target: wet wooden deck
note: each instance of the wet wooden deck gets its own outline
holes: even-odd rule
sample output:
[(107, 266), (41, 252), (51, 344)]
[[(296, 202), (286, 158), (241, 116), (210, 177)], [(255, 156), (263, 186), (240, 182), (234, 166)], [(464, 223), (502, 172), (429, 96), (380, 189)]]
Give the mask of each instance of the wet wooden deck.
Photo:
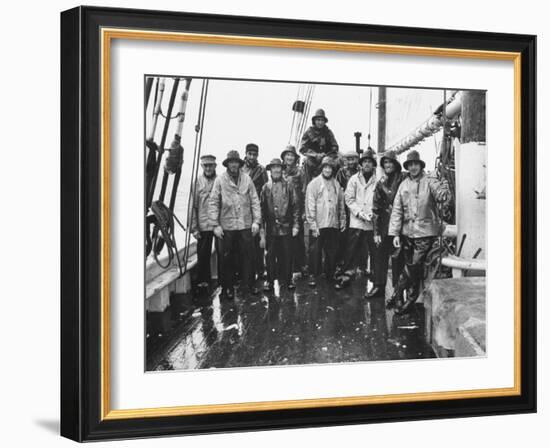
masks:
[[(332, 363), (428, 358), (436, 356), (425, 341), (423, 305), (417, 303), (415, 312), (404, 316), (397, 316), (385, 309), (383, 298), (363, 299), (366, 278), (358, 278), (346, 289), (338, 291), (321, 279), (316, 288), (309, 287), (305, 281), (299, 280), (295, 292), (286, 291), (244, 297), (237, 292), (235, 300), (220, 300), (218, 287), (212, 293), (200, 295), (173, 295), (170, 308), (161, 316), (148, 315), (146, 370), (168, 370)], [(158, 319), (163, 321), (164, 330), (159, 330)]]

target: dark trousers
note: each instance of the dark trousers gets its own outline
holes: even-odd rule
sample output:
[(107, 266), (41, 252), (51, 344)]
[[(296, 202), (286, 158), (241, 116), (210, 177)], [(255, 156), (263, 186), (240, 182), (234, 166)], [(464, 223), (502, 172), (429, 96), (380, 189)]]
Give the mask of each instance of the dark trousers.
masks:
[(260, 247), (260, 238), (259, 234), (252, 237), (253, 247), (252, 274), (257, 275), (259, 279), (264, 273), (265, 269), (264, 256), (264, 249)]
[(392, 284), (395, 289), (403, 269), (404, 261), (404, 253), (402, 248), (395, 248), (393, 245), (393, 236), (383, 236), (379, 252), (379, 259), (374, 263), (380, 266), (380, 271), (384, 273), (384, 281), (377, 286), (385, 286), (386, 283), (389, 261), (391, 258), (392, 280)]
[(289, 256), (290, 258), (289, 262), (290, 266), (291, 272), (300, 272), (305, 264), (305, 251), (304, 228), (302, 223), (299, 229), (299, 233), (294, 237), (290, 236), (291, 240), (291, 247)]
[(235, 282), (235, 274), (239, 270), (241, 281), (243, 286), (251, 287), (254, 282), (254, 277), (251, 264), (254, 252), (252, 232), (249, 228), (244, 230), (224, 230), (224, 236), (218, 240), (219, 248), (218, 254), (221, 254), (221, 271), (219, 274), (220, 282), (223, 289), (231, 289)]
[(432, 236), (428, 237), (414, 238), (409, 238), (402, 235), (401, 241), (405, 262), (405, 266), (399, 278), (396, 288), (396, 293), (401, 294), (405, 289), (408, 290), (408, 300), (414, 301), (418, 298), (420, 291), (420, 287), (423, 276), (424, 268), (424, 264), (426, 257), (432, 246), (436, 238)]
[[(213, 231), (200, 231), (200, 237), (197, 241), (197, 273), (198, 271), (197, 279), (197, 283), (208, 283), (211, 279), (211, 265), (212, 243), (214, 236)], [(216, 250), (219, 255), (218, 244), (216, 240)]]
[(282, 284), (287, 284), (290, 282), (292, 274), (290, 260), (291, 247), (292, 239), (291, 235), (277, 236), (271, 235), (266, 237), (266, 252), (267, 268), (267, 280), (272, 283), (277, 278)]
[(344, 264), (344, 271), (350, 271), (363, 264), (363, 259), (367, 261), (369, 254), (371, 262), (370, 270), (373, 274), (373, 283), (378, 286), (381, 283), (378, 283), (382, 277), (382, 273), (378, 268), (379, 249), (374, 242), (374, 235), (372, 230), (365, 230), (353, 228), (349, 228), (348, 231), (345, 253)]
[[(310, 233), (310, 259), (311, 275), (318, 276), (323, 272), (323, 270), (328, 280), (334, 277), (336, 265), (336, 258), (339, 230), (334, 228), (323, 228), (325, 229), (320, 229), (319, 236), (315, 237)], [(324, 270), (322, 269), (324, 263)]]

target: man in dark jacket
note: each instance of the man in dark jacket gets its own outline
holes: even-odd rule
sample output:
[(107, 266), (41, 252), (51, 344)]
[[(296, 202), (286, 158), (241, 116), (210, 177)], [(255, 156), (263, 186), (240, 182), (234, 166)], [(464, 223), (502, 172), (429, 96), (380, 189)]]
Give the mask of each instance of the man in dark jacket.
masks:
[[(373, 219), (374, 241), (379, 248), (376, 258), (373, 262), (379, 268), (377, 282), (384, 292), (387, 279), (389, 260), (391, 257), (392, 277), (392, 282), (394, 289), (403, 268), (403, 252), (398, 248), (394, 248), (393, 243), (393, 238), (388, 235), (389, 222), (395, 196), (402, 181), (408, 174), (401, 171), (401, 165), (397, 158), (395, 151), (389, 150), (381, 158), (381, 164), (385, 174), (380, 178), (375, 187), (373, 199)], [(392, 301), (388, 301), (388, 309), (395, 305)]]
[(288, 145), (285, 150), (281, 153), (281, 158), (283, 162), (283, 178), (294, 187), (299, 215), (299, 231), (297, 235), (293, 237), (292, 236), (290, 262), (292, 273), (304, 272), (306, 263), (304, 232), (305, 211), (304, 206), (305, 189), (303, 171), (298, 165), (300, 157), (296, 152), (296, 148), (292, 145)]
[[(262, 165), (258, 163), (259, 146), (253, 142), (246, 145), (245, 152), (245, 163), (241, 170), (251, 178), (259, 199), (262, 188), (268, 180), (266, 169)], [(260, 246), (259, 234), (254, 236), (253, 241), (254, 247), (253, 268), (253, 272), (258, 279), (262, 278), (265, 270), (264, 257), (264, 251)]]
[(238, 151), (230, 151), (222, 164), (228, 169), (215, 179), (208, 202), (208, 214), (214, 233), (218, 240), (221, 256), (221, 275), (222, 297), (232, 299), (235, 276), (235, 253), (239, 256), (238, 261), (240, 265), (241, 281), (244, 289), (248, 289), (254, 294), (258, 292), (254, 285), (254, 278), (251, 268), (251, 260), (253, 256), (253, 236), (259, 233), (259, 227), (261, 219), (261, 213), (259, 199), (251, 179), (240, 170), (245, 163), (240, 157)]
[[(391, 214), (388, 235), (393, 237), (393, 245), (397, 248), (403, 247), (405, 262), (405, 268), (400, 276), (392, 298), (397, 304), (397, 313), (401, 314), (411, 310), (420, 293), (420, 287), (423, 275), (424, 263), (433, 243), (442, 230), (442, 223), (437, 208), (437, 204), (448, 205), (450, 198), (448, 183), (429, 176), (424, 172), (425, 163), (421, 160), (418, 152), (413, 150), (407, 156), (404, 166), (409, 172), (408, 176), (402, 181), (396, 194)], [(402, 305), (400, 303), (405, 289), (408, 293), (407, 301)]]
[(323, 109), (318, 109), (312, 119), (312, 124), (303, 135), (301, 140), (300, 151), (307, 158), (304, 164), (305, 172), (305, 178), (306, 186), (311, 180), (319, 175), (321, 171), (321, 162), (325, 156), (333, 154), (338, 152), (338, 144), (333, 133), (326, 124), (328, 120)]
[(262, 245), (267, 249), (267, 279), (264, 285), (264, 291), (272, 291), (274, 279), (278, 279), (280, 288), (285, 285), (290, 289), (294, 289), (295, 285), (292, 279), (292, 273), (290, 261), (291, 238), (298, 236), (299, 224), (299, 207), (294, 187), (283, 178), (283, 162), (279, 159), (273, 159), (267, 168), (271, 173), (271, 178), (262, 189), (260, 202), (262, 213), (263, 232)]

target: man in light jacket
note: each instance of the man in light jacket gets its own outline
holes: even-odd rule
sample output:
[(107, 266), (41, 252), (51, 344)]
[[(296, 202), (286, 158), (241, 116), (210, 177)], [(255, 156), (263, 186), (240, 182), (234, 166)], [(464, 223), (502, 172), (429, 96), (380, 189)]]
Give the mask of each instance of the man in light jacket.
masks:
[[(408, 171), (408, 175), (401, 183), (395, 197), (391, 214), (388, 235), (393, 237), (393, 244), (395, 248), (403, 247), (405, 261), (405, 267), (401, 274), (391, 300), (396, 304), (396, 313), (401, 314), (411, 310), (420, 292), (420, 286), (423, 275), (423, 267), (425, 259), (435, 240), (442, 230), (442, 225), (437, 208), (438, 203), (447, 205), (450, 199), (450, 192), (446, 181), (441, 181), (436, 178), (430, 177), (424, 172), (425, 164), (416, 150), (409, 152), (403, 166)], [(402, 299), (404, 290), (408, 290), (408, 296), (404, 305)]]
[(200, 291), (207, 288), (211, 279), (210, 263), (212, 248), (212, 243), (214, 235), (213, 230), (214, 228), (208, 216), (208, 203), (210, 195), (216, 176), (216, 158), (212, 155), (204, 155), (200, 158), (203, 171), (202, 175), (198, 177), (192, 191), (192, 210), (190, 230), (197, 242), (197, 283)]
[(254, 287), (254, 276), (252, 271), (251, 260), (253, 260), (253, 235), (258, 235), (261, 216), (259, 199), (251, 178), (240, 171), (245, 162), (240, 157), (238, 151), (230, 151), (223, 163), (228, 170), (216, 178), (209, 198), (209, 218), (214, 228), (214, 234), (218, 239), (221, 255), (221, 275), (222, 297), (230, 299), (234, 297), (233, 288), (234, 284), (235, 264), (240, 264), (241, 282), (245, 290), (247, 289), (254, 294), (258, 293), (258, 289)]
[(324, 272), (328, 281), (333, 281), (336, 265), (336, 255), (339, 232), (344, 231), (346, 227), (346, 218), (343, 191), (334, 177), (335, 168), (333, 158), (325, 157), (321, 164), (321, 173), (309, 183), (306, 190), (305, 209), (306, 218), (310, 229), (310, 274), (309, 283), (312, 287), (316, 285), (316, 279), (321, 273), (323, 253), (324, 255)]
[[(370, 148), (363, 153), (359, 161), (361, 169), (349, 179), (345, 193), (345, 201), (349, 210), (350, 218), (344, 264), (344, 275), (335, 286), (338, 290), (347, 284), (347, 279), (351, 278), (355, 267), (363, 254), (367, 253), (371, 255), (371, 271), (376, 272), (376, 266), (372, 266), (374, 258), (373, 254), (376, 250), (373, 237), (372, 206), (373, 194), (376, 181), (376, 168), (377, 164), (374, 151)], [(372, 291), (365, 291), (365, 297), (374, 297), (379, 293), (376, 273)]]

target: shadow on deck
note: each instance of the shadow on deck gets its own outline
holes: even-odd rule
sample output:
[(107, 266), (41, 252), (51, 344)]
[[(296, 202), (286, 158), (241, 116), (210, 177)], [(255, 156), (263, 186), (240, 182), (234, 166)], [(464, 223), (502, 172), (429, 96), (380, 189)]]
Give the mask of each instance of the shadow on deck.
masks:
[[(234, 300), (224, 300), (219, 297), (220, 288), (201, 296), (186, 294), (174, 294), (167, 312), (147, 314), (147, 352), (146, 367), (148, 371), (309, 364), (428, 358), (436, 357), (425, 339), (424, 309), (422, 304), (417, 304), (414, 312), (405, 316), (398, 316), (385, 309), (383, 297), (366, 300), (362, 297), (367, 280), (363, 277), (357, 279), (346, 289), (338, 291), (321, 279), (316, 288), (310, 288), (304, 280), (299, 280), (295, 292), (285, 291), (244, 297), (237, 293)], [(159, 331), (159, 319), (163, 321), (164, 330)]]

